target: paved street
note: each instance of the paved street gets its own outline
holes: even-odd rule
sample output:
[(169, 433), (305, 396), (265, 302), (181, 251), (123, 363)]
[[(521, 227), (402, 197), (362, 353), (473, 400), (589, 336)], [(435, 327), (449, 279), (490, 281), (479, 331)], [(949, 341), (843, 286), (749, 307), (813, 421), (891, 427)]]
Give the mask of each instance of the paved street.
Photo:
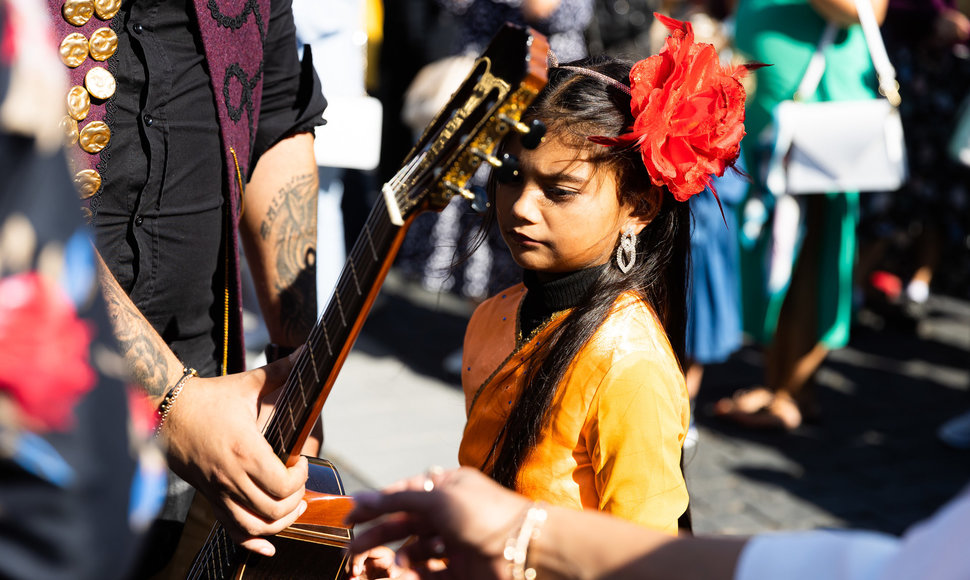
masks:
[[(934, 296), (918, 325), (869, 313), (860, 317), (850, 347), (831, 354), (818, 375), (821, 418), (790, 434), (746, 432), (712, 418), (709, 409), (713, 402), (737, 388), (759, 383), (762, 363), (757, 349), (745, 348), (726, 363), (708, 368), (696, 409), (701, 441), (686, 459), (695, 531), (743, 534), (784, 528), (857, 527), (896, 533), (929, 514), (970, 481), (970, 452), (951, 450), (937, 441), (934, 430), (942, 421), (970, 407), (970, 303)], [(457, 446), (464, 423), (463, 401), (457, 379), (443, 369), (441, 361), (460, 346), (469, 306), (447, 295), (432, 295), (399, 280), (392, 273), (325, 407), (325, 456), (337, 462), (349, 491), (382, 485), (424, 471), (429, 465), (455, 466)]]

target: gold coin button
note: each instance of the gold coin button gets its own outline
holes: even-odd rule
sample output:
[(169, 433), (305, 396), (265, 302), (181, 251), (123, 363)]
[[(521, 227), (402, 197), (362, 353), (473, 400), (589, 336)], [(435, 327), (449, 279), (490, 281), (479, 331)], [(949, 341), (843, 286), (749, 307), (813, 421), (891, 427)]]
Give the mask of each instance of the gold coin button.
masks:
[(116, 87), (116, 83), (114, 77), (105, 69), (101, 67), (94, 67), (89, 70), (85, 76), (85, 86), (90, 94), (97, 99), (108, 99), (114, 94)]
[(69, 115), (65, 115), (61, 121), (60, 126), (64, 133), (68, 144), (72, 145), (78, 142), (79, 138), (79, 133), (77, 120), (73, 118)]
[(75, 68), (84, 62), (88, 55), (89, 44), (87, 39), (82, 33), (71, 33), (64, 38), (60, 45), (60, 53), (62, 62), (69, 67)]
[(90, 110), (90, 97), (88, 91), (83, 87), (76, 85), (69, 90), (67, 97), (67, 109), (70, 116), (75, 120), (80, 121), (86, 118)]
[(110, 129), (104, 122), (98, 121), (93, 121), (80, 130), (79, 138), (80, 146), (84, 151), (94, 154), (99, 153), (108, 143), (110, 139)]
[(103, 27), (94, 31), (91, 35), (89, 44), (91, 58), (98, 61), (104, 61), (111, 57), (117, 49), (118, 43), (118, 39), (116, 33), (108, 27)]
[(62, 14), (66, 21), (76, 26), (83, 26), (91, 18), (94, 13), (94, 4), (93, 0), (65, 0), (62, 10)]
[(99, 173), (93, 169), (85, 169), (77, 173), (73, 178), (81, 199), (87, 199), (93, 196), (100, 188), (102, 183), (102, 179)]
[(114, 17), (120, 8), (122, 0), (94, 0), (94, 6), (97, 17), (103, 20), (109, 20)]

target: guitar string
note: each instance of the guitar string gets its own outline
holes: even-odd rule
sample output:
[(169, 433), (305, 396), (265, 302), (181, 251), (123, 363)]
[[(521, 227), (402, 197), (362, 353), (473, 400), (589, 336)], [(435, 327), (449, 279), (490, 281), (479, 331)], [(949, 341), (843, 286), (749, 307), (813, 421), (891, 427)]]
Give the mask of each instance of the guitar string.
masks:
[[(377, 233), (379, 239), (386, 242), (384, 236), (391, 225), (387, 215), (386, 208), (382, 209), (378, 202), (364, 227), (367, 239), (366, 245), (360, 237), (353, 248), (342, 273), (336, 285), (331, 304), (340, 315), (344, 329), (349, 332), (342, 296), (347, 294), (349, 285), (353, 282), (356, 295), (353, 310), (358, 310), (362, 305), (358, 302), (362, 298), (366, 298), (360, 286), (355, 264), (363, 263), (365, 267), (364, 271), (368, 278), (374, 267), (380, 268), (382, 264), (372, 244), (373, 233)], [(416, 171), (428, 153), (423, 152), (414, 156), (392, 179), (388, 185), (394, 189), (396, 202), (400, 205), (411, 200), (406, 199), (407, 193), (401, 186), (414, 181)], [(319, 370), (313, 357), (313, 351), (319, 348), (319, 328), (325, 332), (326, 324), (331, 323), (334, 309), (329, 307), (321, 315), (322, 323), (314, 326), (307, 341), (311, 364), (315, 375), (314, 379), (319, 383)], [(293, 402), (292, 389), (304, 389), (303, 381), (287, 381), (283, 399)], [(285, 442), (287, 438), (278, 422), (272, 417), (271, 422), (276, 423), (276, 431), (280, 441), (273, 448), (279, 447), (278, 454), (282, 456), (285, 452)], [(302, 356), (297, 360), (296, 371), (301, 377), (307, 368), (306, 356)], [(361, 262), (367, 244), (374, 259), (372, 263)], [(332, 348), (328, 337), (324, 336), (329, 355), (333, 356)], [(301, 392), (301, 398), (304, 402), (304, 410), (307, 406), (305, 393)], [(295, 423), (292, 416), (294, 410), (289, 405), (288, 410), (291, 416), (291, 423)]]
[[(237, 549), (234, 543), (228, 541), (228, 533), (219, 523), (216, 531), (217, 537), (213, 545), (207, 543), (206, 567), (210, 573), (215, 572), (217, 576), (207, 576), (221, 578), (225, 575), (223, 571), (231, 566)], [(370, 277), (374, 268), (380, 268), (382, 264), (374, 247), (373, 240), (374, 235), (384, 243), (378, 244), (382, 247), (389, 242), (387, 236), (391, 224), (386, 212), (377, 208), (363, 228), (373, 260), (363, 262), (365, 277)], [(296, 366), (297, 381), (287, 381), (286, 392), (290, 395), (287, 400), (295, 400), (291, 392), (293, 388), (300, 389), (304, 407), (308, 408), (302, 378), (311, 365), (314, 365), (314, 375), (319, 375), (312, 354), (299, 356)], [(332, 347), (326, 336), (326, 322), (334, 322), (333, 312), (329, 307), (321, 315), (322, 323), (314, 326), (307, 341), (309, 349), (319, 349), (320, 333), (324, 334), (330, 358), (333, 356)], [(360, 262), (365, 252), (364, 245), (359, 238), (352, 251), (347, 263), (356, 279), (357, 273), (353, 262)], [(278, 454), (282, 457), (285, 438), (282, 432), (281, 422), (276, 419), (275, 410), (270, 423), (277, 423), (278, 447)], [(335, 292), (346, 293), (350, 283), (346, 268), (336, 286)], [(354, 280), (357, 299), (365, 298), (358, 281)], [(292, 415), (292, 408), (289, 408), (290, 418), (294, 434), (297, 430)], [(220, 563), (220, 570), (212, 571), (211, 567), (213, 561)], [(212, 554), (214, 548), (220, 558), (213, 560)], [(345, 317), (345, 313), (341, 311), (341, 318)]]
[[(385, 203), (384, 199), (379, 199), (370, 218), (364, 225), (364, 231), (373, 259), (365, 271), (369, 278), (372, 268), (381, 266), (381, 261), (374, 246), (373, 236), (376, 234), (381, 241), (388, 242), (385, 237), (391, 224), (385, 206), (384, 211), (380, 211), (380, 205)], [(304, 352), (298, 357), (294, 369), (297, 374), (297, 381), (286, 380), (284, 394), (288, 394), (287, 401), (293, 401), (292, 388), (300, 389), (305, 408), (308, 406), (302, 378), (307, 369), (307, 359), (310, 358), (310, 364), (314, 364), (314, 374), (318, 376), (319, 372), (308, 353)], [(395, 189), (395, 200), (399, 206), (408, 199), (402, 199), (402, 192), (397, 188), (405, 184), (413, 177), (412, 172), (418, 167), (427, 153), (423, 152), (414, 156), (389, 182)], [(210, 568), (212, 562), (211, 553), (214, 546), (222, 554), (221, 544), (225, 546), (226, 565), (232, 565), (230, 552), (235, 550), (235, 544), (226, 544), (228, 535), (224, 527), (217, 523), (214, 532), (217, 536), (215, 542), (207, 541), (202, 551), (209, 555), (204, 559), (206, 568)], [(307, 349), (319, 349), (319, 340), (322, 331), (330, 359), (334, 356), (324, 325), (333, 320), (325, 320), (329, 315), (332, 319), (332, 311), (328, 304), (307, 339)], [(359, 238), (352, 249), (348, 260), (360, 260), (364, 251), (364, 245)], [(334, 294), (345, 292), (348, 282), (346, 266), (335, 287)], [(358, 298), (365, 297), (360, 289), (355, 266), (351, 263), (355, 280)], [(280, 424), (275, 409), (268, 424)], [(278, 426), (279, 445), (283, 445), (284, 436)], [(198, 559), (195, 560), (191, 574), (197, 571)], [(378, 221), (373, 228), (371, 221)], [(290, 418), (293, 422), (292, 408)], [(323, 330), (318, 332), (318, 327)], [(224, 575), (220, 573), (220, 578)]]
[[(380, 198), (364, 226), (364, 231), (374, 259), (372, 263), (361, 262), (366, 246), (360, 236), (352, 249), (345, 266), (339, 278), (327, 309), (321, 315), (321, 323), (314, 326), (308, 338), (309, 363), (306, 356), (302, 355), (298, 359), (295, 369), (301, 378), (310, 364), (314, 373), (314, 380), (319, 383), (319, 369), (314, 358), (313, 351), (319, 349), (320, 329), (324, 331), (324, 338), (330, 357), (333, 357), (332, 347), (325, 330), (327, 324), (331, 324), (334, 310), (339, 314), (344, 331), (349, 332), (351, 328), (347, 321), (347, 313), (343, 304), (346, 298), (353, 298), (351, 311), (359, 311), (362, 306), (359, 299), (366, 298), (360, 287), (356, 264), (361, 263), (365, 266), (364, 272), (369, 278), (374, 267), (380, 268), (382, 264), (373, 247), (372, 239), (374, 232), (382, 242), (388, 242), (384, 236), (391, 225), (386, 209), (380, 207), (384, 199)], [(414, 175), (428, 154), (426, 150), (413, 156), (389, 182), (388, 186), (395, 190), (395, 202), (400, 206), (405, 205), (405, 210), (409, 211), (407, 192), (402, 186), (417, 181)], [(284, 400), (290, 402), (287, 408), (294, 431), (288, 435), (293, 435), (297, 429), (293, 415), (292, 403), (295, 399), (291, 390), (304, 388), (303, 381), (287, 381), (284, 391)], [(270, 419), (270, 424), (274, 424), (279, 441), (273, 446), (281, 457), (285, 452), (285, 442), (287, 438), (274, 410), (274, 414)], [(346, 297), (352, 281), (357, 295)], [(442, 125), (438, 130), (438, 135), (428, 140), (429, 143), (435, 140), (444, 129)], [(303, 408), (307, 408), (305, 392), (301, 392), (301, 399), (304, 403)]]

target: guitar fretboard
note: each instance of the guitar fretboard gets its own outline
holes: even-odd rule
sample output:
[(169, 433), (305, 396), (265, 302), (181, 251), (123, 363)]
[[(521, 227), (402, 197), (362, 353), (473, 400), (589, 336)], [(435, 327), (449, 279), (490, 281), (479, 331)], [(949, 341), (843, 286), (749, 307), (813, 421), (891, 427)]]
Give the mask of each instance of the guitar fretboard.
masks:
[(353, 329), (365, 315), (364, 309), (374, 288), (380, 285), (378, 279), (386, 265), (392, 258), (392, 247), (401, 228), (390, 223), (383, 198), (373, 209), (348, 258), (327, 307), (314, 326), (278, 400), (275, 413), (267, 424), (264, 434), (278, 456), (285, 461), (298, 445), (297, 437), (306, 425), (316, 419), (312, 414), (319, 397), (328, 395), (339, 357), (350, 349)]

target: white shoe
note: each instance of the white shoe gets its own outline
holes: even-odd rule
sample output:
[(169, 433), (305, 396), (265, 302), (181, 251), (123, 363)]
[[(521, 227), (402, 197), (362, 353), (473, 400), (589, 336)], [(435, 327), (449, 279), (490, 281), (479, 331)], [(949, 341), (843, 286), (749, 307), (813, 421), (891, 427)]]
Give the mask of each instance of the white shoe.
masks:
[(908, 299), (914, 303), (919, 304), (923, 304), (929, 299), (930, 291), (928, 284), (921, 280), (912, 280), (907, 286), (905, 291)]
[(698, 430), (694, 424), (692, 423), (689, 427), (684, 439), (683, 447), (686, 451), (695, 447), (697, 443), (699, 438), (699, 434)]

